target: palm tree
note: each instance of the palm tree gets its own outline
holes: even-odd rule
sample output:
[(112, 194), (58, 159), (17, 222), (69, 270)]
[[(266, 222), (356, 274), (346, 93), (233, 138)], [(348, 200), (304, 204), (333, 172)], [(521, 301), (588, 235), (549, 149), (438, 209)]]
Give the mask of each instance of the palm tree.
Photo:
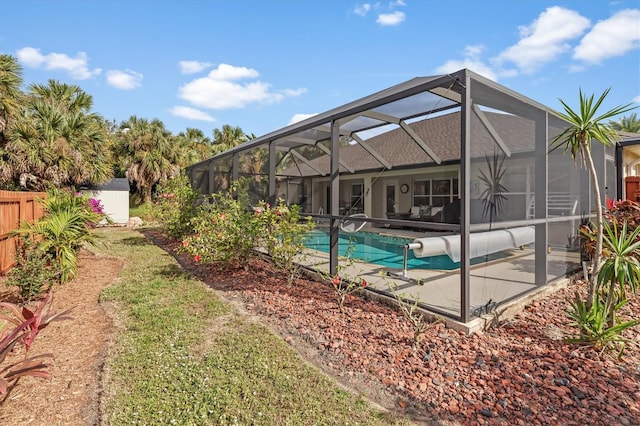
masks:
[(144, 203), (150, 202), (153, 186), (162, 180), (170, 178), (177, 174), (180, 169), (178, 165), (179, 155), (170, 133), (160, 120), (155, 119), (151, 121), (132, 116), (120, 125), (122, 133), (119, 149), (123, 160), (127, 178), (136, 183), (137, 188), (140, 192)]
[(62, 83), (55, 80), (49, 80), (47, 85), (39, 84), (33, 84), (30, 88), (30, 92), (37, 97), (46, 99), (59, 105), (67, 112), (89, 112), (93, 105), (93, 100), (92, 96), (83, 91), (79, 86)]
[(7, 132), (11, 124), (19, 113), (24, 99), (24, 95), (20, 88), (22, 81), (22, 69), (16, 59), (10, 55), (2, 54), (0, 57), (0, 183), (9, 181), (13, 174), (11, 165), (7, 162), (8, 158), (8, 153), (6, 149), (6, 145), (8, 138)]
[(185, 132), (180, 132), (175, 138), (175, 142), (179, 148), (180, 161), (179, 166), (184, 167), (209, 158), (213, 153), (212, 143), (210, 139), (205, 136), (202, 130), (193, 128), (187, 128)]
[(591, 143), (594, 139), (607, 146), (617, 143), (618, 136), (615, 130), (604, 121), (633, 109), (630, 104), (616, 107), (600, 115), (596, 115), (602, 103), (610, 91), (610, 87), (594, 102), (594, 95), (588, 97), (579, 90), (579, 111), (574, 111), (561, 99), (559, 99), (564, 108), (564, 112), (552, 111), (568, 123), (568, 127), (560, 134), (554, 138), (551, 147), (551, 151), (561, 148), (570, 154), (574, 160), (579, 156), (586, 165), (591, 176), (596, 208), (596, 224), (597, 231), (596, 250), (593, 261), (593, 270), (589, 280), (587, 304), (589, 308), (593, 303), (602, 254), (603, 238), (603, 224), (602, 203), (598, 176), (591, 153)]
[(22, 84), (22, 69), (16, 59), (10, 55), (2, 54), (0, 57), (0, 143), (4, 142), (4, 133), (7, 128), (12, 117), (16, 115), (21, 107), (24, 95), (20, 88)]
[(213, 148), (214, 154), (222, 153), (227, 150), (247, 141), (247, 136), (240, 127), (234, 127), (226, 124), (222, 126), (222, 130), (216, 129), (213, 130), (214, 135), (213, 144)]
[(610, 121), (609, 124), (614, 130), (627, 132), (634, 133), (640, 133), (640, 119), (637, 118), (637, 114), (634, 113), (627, 117), (626, 116), (620, 117), (618, 121)]
[(97, 114), (90, 112), (93, 102), (92, 97), (77, 86), (63, 84), (50, 80), (48, 86), (40, 85), (32, 85), (25, 106), (13, 125), (5, 149), (5, 156), (10, 167), (13, 181), (18, 182), (20, 187), (41, 190), (45, 190), (49, 187), (74, 186), (89, 183), (103, 183), (112, 176), (110, 149), (103, 119)]

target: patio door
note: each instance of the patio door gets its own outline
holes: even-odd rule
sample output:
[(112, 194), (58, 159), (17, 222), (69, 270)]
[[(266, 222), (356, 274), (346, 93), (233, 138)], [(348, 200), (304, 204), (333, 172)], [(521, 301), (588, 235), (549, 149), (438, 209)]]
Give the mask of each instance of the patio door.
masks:
[(384, 213), (398, 213), (398, 198), (397, 181), (387, 182), (385, 185), (385, 198)]

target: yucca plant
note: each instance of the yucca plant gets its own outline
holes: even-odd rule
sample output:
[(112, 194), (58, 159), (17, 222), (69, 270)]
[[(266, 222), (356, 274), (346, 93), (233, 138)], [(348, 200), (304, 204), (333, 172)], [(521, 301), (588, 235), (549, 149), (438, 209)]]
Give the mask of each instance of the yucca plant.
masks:
[[(627, 232), (627, 222), (623, 222), (622, 229), (618, 229), (616, 222), (611, 224), (604, 222), (603, 249), (604, 258), (598, 278), (598, 285), (602, 290), (607, 292), (607, 306), (616, 306), (618, 300), (626, 300), (628, 296), (628, 289), (634, 296), (640, 284), (640, 241), (636, 241), (640, 233), (640, 228), (636, 228), (632, 233)], [(610, 327), (615, 326), (615, 310), (611, 308), (609, 312), (608, 323)]]
[[(617, 349), (619, 358), (621, 356), (626, 344), (636, 342), (628, 338), (624, 337), (623, 332), (629, 328), (633, 327), (640, 324), (640, 319), (636, 319), (620, 322), (616, 313), (628, 303), (626, 299), (621, 300), (616, 304), (608, 309), (606, 303), (601, 302), (601, 295), (597, 292), (591, 306), (587, 306), (587, 302), (576, 292), (573, 300), (570, 304), (571, 308), (567, 314), (573, 321), (571, 325), (577, 327), (579, 332), (579, 336), (567, 339), (567, 342), (591, 345), (597, 350), (602, 353), (608, 350), (613, 350)], [(609, 326), (609, 311), (611, 311), (617, 323), (613, 326)]]
[(621, 105), (602, 113), (599, 110), (610, 90), (606, 89), (596, 101), (594, 95), (588, 96), (579, 89), (579, 104), (577, 110), (572, 109), (566, 102), (560, 99), (564, 112), (552, 111), (567, 122), (567, 126), (565, 130), (554, 138), (549, 151), (561, 149), (566, 153), (570, 153), (572, 159), (580, 158), (589, 171), (591, 178), (596, 216), (595, 225), (597, 232), (595, 236), (595, 249), (593, 257), (593, 272), (589, 277), (587, 300), (587, 307), (593, 302), (597, 289), (597, 278), (601, 265), (601, 259), (603, 248), (602, 236), (603, 232), (603, 218), (599, 179), (591, 150), (591, 143), (595, 140), (606, 146), (610, 146), (616, 143), (619, 137), (615, 130), (606, 122), (610, 119), (636, 108), (630, 104)]
[[(618, 228), (617, 222), (613, 221), (611, 225), (606, 220), (603, 224), (603, 261), (597, 277), (597, 291), (591, 305), (581, 299), (578, 293), (576, 293), (568, 314), (579, 331), (579, 337), (568, 339), (573, 342), (591, 344), (599, 350), (603, 351), (610, 349), (618, 348), (618, 356), (621, 356), (625, 346), (633, 341), (623, 336), (623, 331), (640, 324), (640, 319), (621, 321), (618, 312), (627, 304), (629, 295), (634, 296), (640, 284), (640, 241), (636, 241), (640, 233), (640, 227), (628, 233), (627, 221), (623, 222), (622, 229)], [(591, 233), (587, 237), (591, 239), (595, 238)]]
[(508, 198), (503, 194), (509, 190), (502, 184), (504, 175), (506, 172), (506, 168), (504, 165), (505, 157), (495, 153), (492, 157), (486, 156), (487, 168), (487, 173), (481, 170), (479, 178), (483, 183), (485, 188), (480, 197), (484, 205), (483, 210), (483, 217), (488, 217), (490, 224), (494, 221), (502, 211), (504, 207), (504, 203)]

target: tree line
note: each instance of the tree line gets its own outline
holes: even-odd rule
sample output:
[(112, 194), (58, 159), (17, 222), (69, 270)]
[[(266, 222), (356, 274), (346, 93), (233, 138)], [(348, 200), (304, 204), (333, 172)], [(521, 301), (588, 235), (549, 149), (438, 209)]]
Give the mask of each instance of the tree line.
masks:
[[(93, 110), (93, 97), (77, 86), (50, 80), (45, 84), (32, 84), (23, 92), (22, 69), (14, 56), (0, 54), (0, 190), (44, 191), (50, 188), (71, 187), (104, 183), (114, 177), (128, 178), (141, 202), (150, 201), (153, 188), (158, 182), (176, 175), (181, 168), (205, 159), (254, 138), (254, 134), (246, 134), (241, 128), (224, 124), (221, 129), (214, 129), (212, 138), (207, 137), (200, 129), (190, 128), (174, 136), (160, 120), (132, 116), (120, 123), (107, 120)], [(257, 180), (266, 172), (267, 153), (262, 149), (258, 149), (243, 158), (242, 171)], [(640, 122), (635, 114), (608, 123), (616, 130), (640, 133)]]
[(189, 128), (176, 135), (169, 131), (160, 120), (143, 118), (134, 115), (119, 123), (110, 121), (93, 111), (93, 97), (78, 86), (49, 79), (46, 84), (30, 84), (25, 92), (23, 86), (22, 68), (15, 57), (3, 53), (0, 57), (0, 190), (43, 191), (54, 188), (101, 184), (115, 177), (128, 178), (141, 202), (150, 201), (154, 185), (177, 174), (181, 168), (210, 157), (255, 137), (238, 127), (223, 125), (221, 129), (214, 129), (212, 138), (206, 136), (201, 129)]

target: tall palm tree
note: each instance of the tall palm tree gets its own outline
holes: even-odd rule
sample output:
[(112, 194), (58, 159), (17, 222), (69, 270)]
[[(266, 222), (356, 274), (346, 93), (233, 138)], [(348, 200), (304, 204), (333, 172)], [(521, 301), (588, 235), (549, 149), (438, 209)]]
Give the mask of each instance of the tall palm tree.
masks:
[(640, 119), (638, 119), (637, 115), (638, 114), (634, 113), (629, 116), (620, 117), (618, 121), (610, 121), (609, 124), (614, 130), (627, 132), (634, 133), (640, 133)]
[(47, 85), (41, 84), (32, 84), (30, 88), (30, 92), (37, 97), (45, 99), (55, 103), (68, 112), (83, 112), (88, 113), (91, 109), (93, 105), (93, 100), (92, 96), (83, 91), (78, 85), (70, 85), (49, 79)]
[(2, 54), (0, 57), (0, 139), (4, 137), (4, 133), (12, 117), (16, 115), (21, 107), (24, 95), (20, 88), (22, 84), (22, 69), (16, 59), (10, 55)]
[(609, 92), (610, 88), (603, 92), (594, 104), (594, 94), (588, 97), (579, 90), (579, 110), (575, 111), (559, 98), (565, 112), (552, 111), (568, 123), (567, 128), (552, 141), (551, 151), (562, 148), (565, 153), (569, 152), (573, 160), (579, 157), (586, 164), (591, 176), (596, 208), (596, 226), (597, 230), (596, 251), (593, 261), (593, 270), (589, 280), (589, 285), (587, 303), (589, 307), (593, 304), (597, 281), (597, 276), (600, 269), (603, 241), (603, 223), (602, 204), (599, 181), (591, 152), (591, 140), (596, 140), (606, 146), (617, 143), (617, 132), (605, 121), (635, 108), (629, 104), (618, 106), (598, 116), (598, 110)]
[(142, 196), (143, 203), (151, 202), (152, 187), (162, 180), (170, 178), (177, 174), (180, 169), (178, 165), (179, 155), (170, 133), (161, 121), (156, 119), (150, 121), (146, 119), (132, 116), (121, 124), (122, 135), (119, 148), (121, 157), (124, 161), (127, 178), (135, 183)]
[(9, 140), (6, 146), (6, 158), (12, 169), (12, 179), (24, 188), (44, 190), (50, 187), (73, 186), (89, 183), (102, 183), (112, 177), (112, 170), (109, 146), (103, 119), (97, 114), (90, 112), (93, 102), (92, 97), (77, 86), (63, 84), (50, 80), (49, 86), (39, 85), (32, 86), (22, 113), (17, 117), (11, 131)]
[(8, 162), (8, 153), (6, 149), (6, 144), (8, 140), (8, 129), (21, 109), (24, 99), (24, 95), (20, 88), (22, 84), (22, 69), (16, 59), (10, 55), (2, 54), (0, 57), (0, 183), (5, 182), (10, 180), (13, 173), (11, 165)]
[(220, 129), (214, 129), (213, 148), (214, 154), (222, 153), (227, 150), (247, 141), (247, 136), (241, 128), (237, 126), (235, 127), (226, 124)]
[(202, 130), (193, 128), (187, 128), (185, 132), (180, 132), (175, 138), (175, 142), (179, 148), (180, 159), (179, 166), (184, 167), (209, 158), (213, 153), (211, 140), (205, 136)]

